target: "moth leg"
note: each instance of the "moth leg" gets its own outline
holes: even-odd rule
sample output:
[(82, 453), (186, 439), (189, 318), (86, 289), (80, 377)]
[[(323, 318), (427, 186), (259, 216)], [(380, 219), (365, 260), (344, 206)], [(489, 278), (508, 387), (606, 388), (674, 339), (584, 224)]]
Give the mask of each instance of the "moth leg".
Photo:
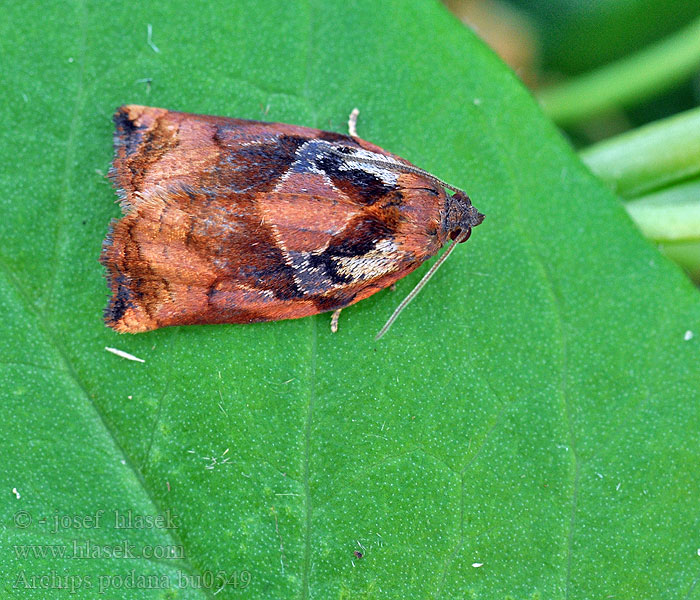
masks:
[(338, 329), (338, 323), (340, 314), (342, 310), (343, 309), (337, 309), (333, 311), (331, 319), (331, 331), (332, 333), (336, 333)]
[(349, 135), (354, 138), (358, 137), (356, 126), (359, 113), (359, 109), (354, 107), (349, 116), (348, 127)]

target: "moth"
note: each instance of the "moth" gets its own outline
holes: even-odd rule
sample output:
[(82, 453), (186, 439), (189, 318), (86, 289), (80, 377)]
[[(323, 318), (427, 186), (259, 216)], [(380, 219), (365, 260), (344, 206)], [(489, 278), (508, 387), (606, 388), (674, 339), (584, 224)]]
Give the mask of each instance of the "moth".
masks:
[(109, 175), (115, 186), (124, 216), (112, 221), (101, 254), (112, 296), (104, 314), (106, 324), (118, 332), (136, 333), (174, 325), (253, 322), (297, 318), (344, 308), (388, 287), (432, 257), (449, 240), (462, 243), (483, 219), (466, 194), (405, 160), (357, 137), (351, 118), (351, 136), (286, 124), (199, 115), (128, 104), (115, 112), (115, 155)]

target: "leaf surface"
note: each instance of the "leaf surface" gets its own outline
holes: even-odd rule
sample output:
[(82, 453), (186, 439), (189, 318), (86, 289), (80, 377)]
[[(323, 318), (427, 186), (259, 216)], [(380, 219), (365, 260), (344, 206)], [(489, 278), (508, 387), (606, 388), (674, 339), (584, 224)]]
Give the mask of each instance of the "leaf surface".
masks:
[[(6, 100), (3, 104), (0, 253), (3, 449), (0, 575), (5, 597), (67, 598), (57, 582), (76, 587), (79, 598), (227, 598), (697, 598), (698, 559), (700, 308), (697, 292), (674, 266), (640, 237), (616, 198), (587, 171), (515, 78), (489, 50), (434, 2), (251, 2), (193, 4), (178, 0), (166, 3), (10, 3), (0, 27)], [(107, 291), (97, 259), (109, 219), (119, 215), (113, 192), (103, 177), (111, 160), (112, 111), (127, 102), (345, 131), (349, 110), (360, 107), (359, 134), (466, 190), (486, 217), (378, 344), (372, 337), (424, 271), (342, 312), (338, 334), (329, 333), (329, 314), (293, 321), (250, 325), (185, 327), (120, 337), (101, 323)], [(76, 545), (132, 546), (135, 558), (68, 560), (41, 548)], [(128, 516), (172, 515), (171, 527), (117, 527)], [(103, 350), (116, 347), (146, 361), (130, 362)]]

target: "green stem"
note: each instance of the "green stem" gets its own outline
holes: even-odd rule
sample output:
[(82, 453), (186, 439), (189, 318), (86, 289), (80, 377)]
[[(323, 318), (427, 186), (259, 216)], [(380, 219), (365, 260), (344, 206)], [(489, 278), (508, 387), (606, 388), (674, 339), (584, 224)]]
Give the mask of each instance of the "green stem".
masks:
[(579, 153), (582, 159), (594, 173), (604, 181), (624, 199), (627, 211), (645, 236), (657, 243), (663, 252), (682, 267), (694, 281), (700, 282), (700, 108), (644, 126), (593, 146)]
[(630, 105), (650, 96), (657, 94), (690, 77), (700, 66), (700, 18), (677, 33), (635, 54), (569, 81), (539, 92), (539, 99), (546, 113), (559, 125), (569, 125), (608, 111)]
[(606, 182), (622, 197), (630, 199), (679, 182), (700, 175), (700, 107), (645, 126), (594, 145), (580, 152), (580, 156), (593, 172)]
[(658, 244), (659, 249), (667, 256), (682, 267), (693, 281), (700, 284), (700, 178), (638, 199), (624, 203), (627, 211), (645, 236)]
[(700, 241), (700, 178), (690, 182), (669, 188), (665, 190), (625, 203), (627, 211), (646, 237), (658, 242), (679, 242)]

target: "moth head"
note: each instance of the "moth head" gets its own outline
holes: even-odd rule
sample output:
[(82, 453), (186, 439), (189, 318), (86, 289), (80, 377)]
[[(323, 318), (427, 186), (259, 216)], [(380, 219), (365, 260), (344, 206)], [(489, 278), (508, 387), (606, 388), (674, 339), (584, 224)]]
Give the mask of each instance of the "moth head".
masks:
[(432, 266), (410, 293), (399, 305), (383, 327), (374, 338), (379, 340), (388, 330), (401, 312), (417, 294), (449, 256), (458, 243), (464, 242), (469, 238), (472, 228), (478, 225), (483, 221), (484, 217), (471, 203), (470, 199), (464, 192), (446, 184), (439, 182), (448, 189), (454, 191), (453, 195), (447, 195), (443, 221), (443, 226), (452, 242), (448, 248)]
[(464, 242), (470, 237), (472, 228), (482, 223), (484, 219), (484, 215), (477, 210), (471, 203), (470, 198), (462, 191), (456, 191), (452, 196), (448, 196), (446, 206), (445, 221), (444, 225), (450, 239), (460, 242)]

